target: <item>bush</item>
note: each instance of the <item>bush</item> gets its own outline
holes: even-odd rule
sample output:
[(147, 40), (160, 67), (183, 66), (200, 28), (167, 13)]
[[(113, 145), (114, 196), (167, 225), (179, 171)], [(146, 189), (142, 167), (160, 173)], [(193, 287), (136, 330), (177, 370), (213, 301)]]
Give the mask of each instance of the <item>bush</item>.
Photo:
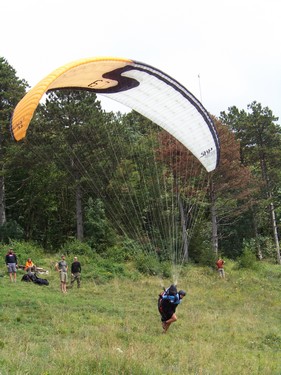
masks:
[(121, 263), (126, 261), (130, 259), (127, 255), (124, 248), (123, 248), (119, 246), (113, 246), (108, 249), (102, 254), (100, 255), (104, 258), (110, 258), (112, 261)]
[(62, 246), (60, 252), (61, 250), (61, 254), (70, 255), (70, 254), (75, 255), (81, 255), (88, 256), (92, 256), (94, 252), (93, 250), (88, 244), (75, 239), (76, 240), (73, 240), (69, 241)]
[(238, 259), (238, 268), (241, 268), (250, 269), (254, 270), (258, 268), (258, 262), (257, 262), (255, 253), (253, 251), (250, 247), (248, 243), (244, 244), (244, 249), (242, 254)]
[(211, 254), (212, 244), (210, 240), (206, 240), (210, 238), (211, 229), (209, 224), (205, 222), (197, 222), (194, 231), (195, 235), (191, 237), (188, 252), (188, 256), (193, 262), (197, 263), (206, 264), (207, 259), (210, 261), (207, 263), (212, 263), (209, 259), (209, 251)]
[(167, 261), (165, 262), (161, 262), (160, 267), (161, 265), (161, 274), (163, 278), (171, 278), (172, 274), (171, 267), (171, 263)]
[(199, 262), (201, 265), (213, 267), (214, 268), (216, 264), (216, 261), (217, 257), (213, 250), (214, 249), (208, 248), (210, 247), (205, 247), (205, 248), (201, 250), (201, 252), (199, 256)]
[(158, 275), (162, 273), (162, 270), (161, 265), (159, 261), (155, 256), (155, 255), (146, 254), (142, 253), (142, 254), (137, 255), (135, 259), (135, 265), (138, 271), (144, 274), (153, 275)]
[(7, 244), (9, 243), (11, 239), (14, 240), (22, 240), (24, 236), (24, 232), (20, 225), (15, 221), (7, 221), (7, 222), (0, 226), (0, 242)]
[(110, 247), (102, 254), (101, 255), (105, 258), (110, 258), (116, 262), (125, 262), (133, 260), (137, 254), (142, 252), (140, 245), (132, 240), (126, 239), (125, 239), (117, 245)]
[(91, 263), (91, 267), (83, 267), (83, 277), (90, 278), (97, 284), (103, 284), (107, 282), (115, 277), (121, 277), (125, 275), (125, 269), (123, 264), (112, 262), (112, 260), (110, 259), (103, 259), (98, 255), (97, 255), (95, 260), (96, 261)]

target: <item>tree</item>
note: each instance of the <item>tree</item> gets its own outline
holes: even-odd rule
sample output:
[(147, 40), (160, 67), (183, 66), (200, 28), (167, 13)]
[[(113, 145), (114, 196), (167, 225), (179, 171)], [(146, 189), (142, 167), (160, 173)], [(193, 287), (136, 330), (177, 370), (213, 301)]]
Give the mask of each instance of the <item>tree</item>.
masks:
[(43, 115), (48, 124), (57, 135), (56, 151), (61, 162), (66, 166), (70, 183), (74, 190), (74, 194), (76, 203), (76, 236), (78, 240), (82, 241), (84, 237), (83, 212), (83, 194), (84, 190), (82, 185), (86, 183), (85, 171), (87, 173), (87, 167), (90, 161), (88, 161), (89, 153), (89, 143), (94, 137), (92, 135), (95, 130), (94, 126), (102, 119), (102, 112), (100, 103), (95, 100), (96, 96), (90, 92), (75, 90), (66, 90), (64, 91), (56, 91), (50, 94), (42, 110)]
[(101, 199), (96, 199), (94, 202), (92, 198), (89, 198), (88, 203), (85, 208), (85, 238), (88, 243), (91, 247), (99, 252), (105, 251), (107, 247), (111, 246), (116, 242), (115, 234), (111, 225), (105, 214), (104, 204)]
[(156, 160), (155, 153), (158, 146), (157, 134), (159, 133), (159, 127), (143, 116), (133, 111), (122, 117), (121, 121), (114, 126), (112, 132), (117, 132), (112, 139), (114, 143), (114, 155), (117, 162), (113, 173), (108, 181), (107, 200), (113, 208), (114, 215), (113, 220), (121, 232), (127, 236), (141, 243), (144, 247), (157, 249), (161, 248), (164, 253), (168, 245), (164, 238), (167, 239), (167, 228), (165, 225), (165, 213), (163, 209), (165, 198), (163, 183), (163, 171), (160, 163)]
[(11, 115), (17, 103), (21, 98), (24, 95), (27, 84), (24, 80), (20, 80), (16, 75), (16, 72), (4, 57), (0, 57), (0, 123), (1, 121), (0, 130), (0, 226), (6, 222), (5, 177), (7, 173), (5, 169), (7, 150), (8, 145), (11, 144), (11, 137), (9, 133), (9, 130)]
[[(209, 183), (209, 193), (211, 209), (212, 231), (212, 240), (214, 252), (218, 255), (219, 243), (219, 238), (223, 247), (223, 239), (230, 234), (228, 229), (226, 232), (225, 228), (230, 228), (234, 229), (236, 223), (242, 214), (250, 209), (251, 205), (252, 196), (255, 190), (255, 182), (248, 168), (241, 163), (240, 152), (240, 142), (236, 140), (234, 134), (225, 126), (218, 119), (214, 119), (215, 124), (219, 135), (221, 147), (220, 162), (218, 167), (215, 171), (211, 173)], [(242, 249), (242, 239), (240, 243)]]
[(190, 255), (189, 249), (191, 241), (193, 235), (197, 235), (194, 231), (200, 212), (206, 210), (205, 202), (205, 198), (207, 190), (208, 181), (208, 177), (207, 173), (203, 167), (190, 151), (179, 142), (170, 134), (162, 130), (159, 136), (160, 142), (158, 149), (158, 158), (166, 164), (166, 176), (171, 186), (169, 199), (172, 201), (174, 196), (175, 204), (178, 208), (181, 226), (181, 231), (178, 232), (178, 238), (174, 239), (175, 244), (182, 243), (182, 250), (183, 258), (186, 262)]
[[(247, 108), (249, 112), (243, 110), (239, 110), (235, 107), (229, 107), (228, 112), (221, 112), (220, 118), (235, 134), (241, 143), (242, 155), (242, 161), (245, 166), (249, 166), (252, 172), (260, 181), (260, 192), (258, 201), (257, 202), (260, 212), (266, 204), (268, 210), (268, 216), (271, 220), (271, 226), (276, 248), (277, 262), (281, 265), (280, 251), (275, 206), (277, 202), (276, 198), (280, 184), (281, 136), (281, 131), (279, 126), (274, 123), (279, 119), (274, 116), (272, 112), (268, 107), (262, 108), (261, 104), (254, 101)], [(266, 231), (266, 223), (263, 224), (264, 218), (260, 214), (259, 231)]]
[[(218, 119), (214, 119), (215, 124), (219, 135), (221, 146), (221, 150), (220, 163), (216, 170), (208, 174), (194, 156), (167, 133), (162, 133), (162, 141), (161, 156), (172, 168), (174, 178), (181, 180), (181, 184), (176, 185), (181, 186), (180, 196), (183, 203), (182, 213), (183, 233), (190, 232), (190, 227), (194, 224), (198, 210), (198, 206), (204, 207), (205, 215), (211, 222), (211, 231), (210, 236), (214, 253), (218, 255), (219, 243), (219, 239), (223, 240), (225, 233), (223, 229), (224, 226), (232, 227), (241, 213), (248, 209), (249, 205), (249, 197), (253, 190), (251, 175), (249, 169), (241, 165), (239, 142), (236, 141), (234, 135)], [(188, 242), (184, 236), (183, 241), (185, 245)], [(188, 251), (186, 246), (185, 253)]]
[(26, 239), (35, 239), (47, 247), (55, 247), (59, 246), (69, 239), (76, 236), (81, 240), (83, 236), (83, 208), (92, 192), (91, 169), (94, 164), (93, 157), (93, 152), (98, 141), (94, 127), (103, 121), (103, 114), (94, 94), (83, 91), (60, 91), (49, 96), (44, 104), (38, 108), (28, 130), (27, 137), (21, 143), (21, 147), (17, 147), (9, 162), (10, 168), (15, 171), (13, 190), (19, 192), (18, 200), (13, 206), (13, 215), (19, 218), (25, 229)]

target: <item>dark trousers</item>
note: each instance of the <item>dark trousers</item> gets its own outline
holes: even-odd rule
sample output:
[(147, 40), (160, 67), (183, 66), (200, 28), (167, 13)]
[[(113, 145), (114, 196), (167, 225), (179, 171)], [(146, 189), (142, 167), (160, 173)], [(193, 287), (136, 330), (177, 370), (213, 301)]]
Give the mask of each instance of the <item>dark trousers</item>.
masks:
[(77, 287), (80, 288), (81, 276), (82, 275), (78, 272), (79, 273), (75, 273), (71, 275), (71, 286), (72, 288), (76, 279), (77, 282)]

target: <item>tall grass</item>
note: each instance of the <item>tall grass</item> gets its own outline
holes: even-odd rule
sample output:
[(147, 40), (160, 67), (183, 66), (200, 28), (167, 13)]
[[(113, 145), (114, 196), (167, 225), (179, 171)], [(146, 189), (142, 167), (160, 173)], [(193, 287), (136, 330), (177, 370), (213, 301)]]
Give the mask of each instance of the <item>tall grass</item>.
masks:
[[(32, 283), (21, 282), (19, 271), (17, 283), (11, 283), (3, 268), (2, 273), (6, 276), (0, 278), (0, 318), (1, 322), (0, 351), (0, 375), (62, 375), (66, 374), (79, 375), (104, 374), (159, 375), (167, 374), (234, 375), (281, 375), (281, 340), (280, 289), (281, 271), (280, 266), (264, 264), (255, 271), (236, 268), (234, 263), (227, 262), (225, 280), (219, 279), (217, 273), (206, 267), (189, 266), (179, 281), (179, 288), (188, 290), (187, 296), (177, 310), (178, 320), (170, 329), (167, 334), (163, 335), (157, 308), (157, 297), (161, 289), (159, 281), (156, 277), (144, 277), (139, 275), (132, 280), (125, 276), (121, 278), (113, 278), (102, 285), (98, 285), (93, 277), (83, 276), (81, 289), (71, 288), (66, 296), (60, 293), (58, 275), (51, 268), (48, 277), (50, 286), (39, 286)], [(89, 265), (84, 265), (85, 275), (90, 275)], [(166, 287), (172, 280), (165, 280)]]

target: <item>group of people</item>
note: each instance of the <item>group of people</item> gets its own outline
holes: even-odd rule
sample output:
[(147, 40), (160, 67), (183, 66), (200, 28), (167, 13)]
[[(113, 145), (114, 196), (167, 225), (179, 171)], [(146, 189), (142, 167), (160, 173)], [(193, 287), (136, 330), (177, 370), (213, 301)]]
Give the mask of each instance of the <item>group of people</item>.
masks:
[[(59, 273), (60, 277), (60, 282), (61, 292), (63, 293), (67, 293), (68, 271), (68, 264), (67, 264), (65, 255), (62, 255), (60, 261), (56, 263), (56, 269)], [(77, 287), (80, 288), (81, 282), (81, 272), (82, 270), (80, 262), (79, 262), (77, 257), (75, 256), (73, 261), (71, 265), (71, 282), (70, 287), (72, 288), (76, 280), (77, 284)]]
[[(5, 257), (5, 261), (10, 279), (11, 282), (16, 282), (17, 271), (18, 267), (18, 262), (17, 257), (12, 248), (11, 247)], [(36, 265), (32, 262), (31, 258), (28, 258), (25, 265), (24, 270), (29, 273), (34, 272), (36, 272)]]
[[(5, 257), (5, 261), (7, 268), (9, 276), (11, 282), (16, 282), (17, 276), (18, 262), (17, 257), (12, 248), (11, 247)], [(66, 289), (68, 278), (68, 266), (64, 255), (62, 255), (61, 260), (56, 263), (56, 270), (59, 272), (61, 285), (61, 290), (64, 294), (68, 291)], [(77, 287), (80, 288), (81, 282), (81, 273), (82, 269), (77, 257), (75, 256), (73, 261), (71, 265), (71, 282), (70, 287), (74, 287), (73, 286), (76, 280), (77, 283)], [(25, 264), (24, 269), (28, 274), (32, 273), (36, 273), (37, 267), (33, 262), (31, 258), (28, 258)]]

